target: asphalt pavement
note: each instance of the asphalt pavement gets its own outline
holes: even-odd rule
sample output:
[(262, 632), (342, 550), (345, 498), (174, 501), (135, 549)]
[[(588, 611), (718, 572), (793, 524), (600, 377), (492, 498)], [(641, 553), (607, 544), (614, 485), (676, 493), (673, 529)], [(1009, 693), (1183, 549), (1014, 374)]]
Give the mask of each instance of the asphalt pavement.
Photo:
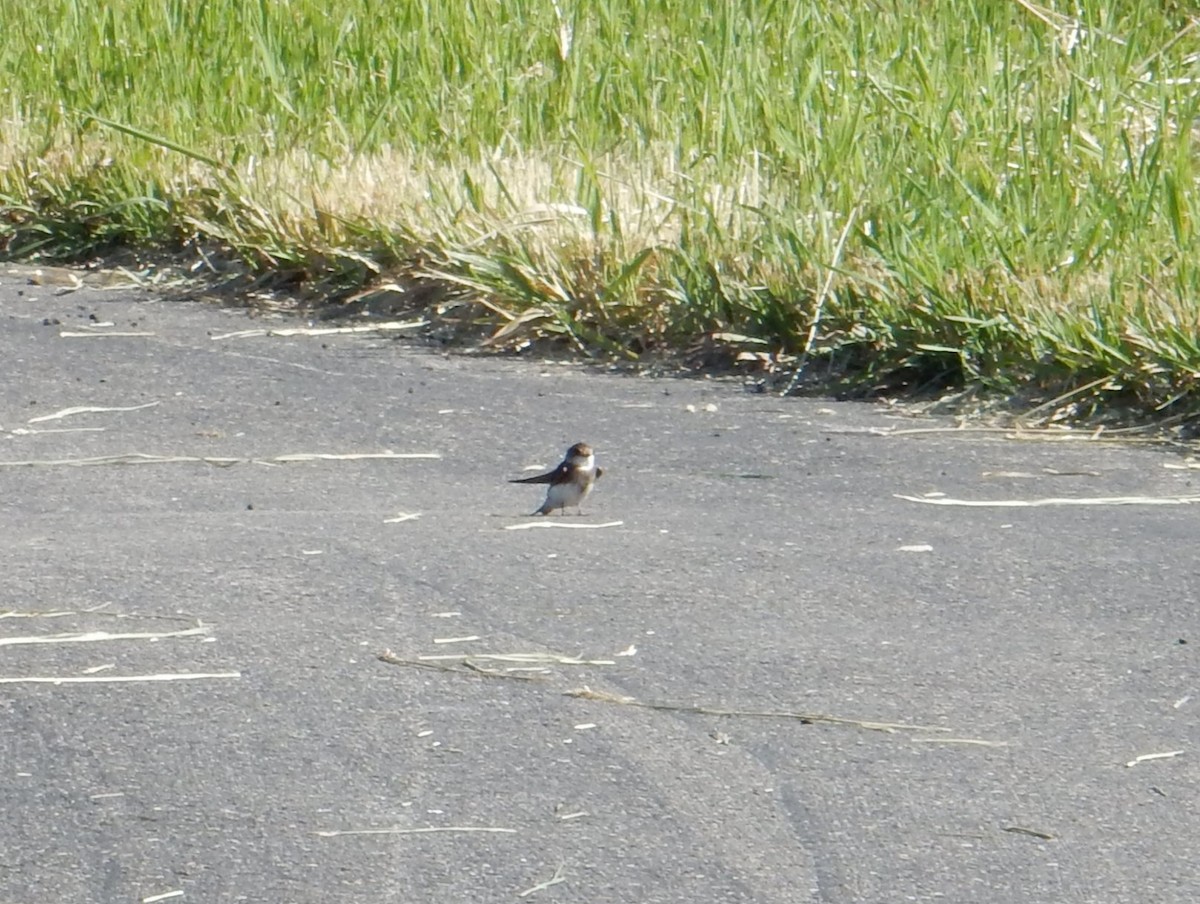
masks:
[[(383, 333), (278, 334), (307, 324), (121, 289), (30, 282), (28, 271), (0, 270), (0, 902), (927, 902), (1193, 902), (1200, 898), (1200, 669), (1195, 546), (1199, 473), (1177, 449), (953, 430), (947, 421), (914, 420), (884, 405), (753, 395), (735, 381), (628, 377), (577, 365), (445, 354)], [(542, 490), (506, 482), (552, 464), (576, 441), (590, 442), (605, 473), (581, 514), (536, 518)]]

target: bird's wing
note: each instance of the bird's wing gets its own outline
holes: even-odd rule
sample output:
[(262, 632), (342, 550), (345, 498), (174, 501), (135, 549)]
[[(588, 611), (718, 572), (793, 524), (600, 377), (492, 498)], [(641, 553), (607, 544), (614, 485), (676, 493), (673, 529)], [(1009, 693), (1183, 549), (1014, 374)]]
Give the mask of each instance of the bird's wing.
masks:
[(567, 475), (570, 469), (565, 462), (553, 470), (544, 474), (533, 477), (518, 479), (510, 479), (509, 482), (516, 483), (538, 484), (547, 483), (553, 483), (561, 479)]

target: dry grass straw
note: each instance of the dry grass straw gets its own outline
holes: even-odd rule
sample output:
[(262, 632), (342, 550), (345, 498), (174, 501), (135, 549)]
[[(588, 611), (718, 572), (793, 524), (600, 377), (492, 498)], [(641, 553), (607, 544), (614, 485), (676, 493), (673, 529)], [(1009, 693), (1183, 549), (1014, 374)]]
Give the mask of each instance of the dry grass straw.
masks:
[(918, 737), (910, 739), (915, 743), (927, 743), (953, 745), (992, 747), (998, 748), (1009, 746), (1008, 742), (971, 738)]
[(378, 660), (392, 665), (433, 670), (455, 674), (486, 678), (509, 679), (521, 681), (539, 681), (546, 680), (544, 676), (523, 674), (486, 668), (475, 663), (472, 657), (456, 657), (457, 666), (435, 661), (428, 661), (428, 656), (417, 660), (401, 657), (388, 649), (376, 655)]
[(462, 834), (477, 833), (516, 834), (518, 830), (509, 828), (482, 826), (444, 826), (432, 827), (412, 828), (398, 827), (392, 828), (315, 831), (313, 835), (326, 838), (348, 836), (383, 835), (410, 836), (441, 833), (455, 833)]
[(174, 890), (167, 892), (145, 897), (141, 899), (141, 904), (157, 904), (162, 901), (184, 896), (184, 890)]
[[(948, 733), (949, 728), (907, 723), (874, 721), (801, 711), (736, 709), (699, 705), (641, 701), (632, 697), (594, 690), (585, 686), (564, 691), (564, 696), (603, 703), (661, 711), (713, 716), (789, 720), (810, 724), (816, 723), (857, 727), (862, 729), (892, 733), (903, 731), (914, 732)], [(616, 666), (615, 659), (587, 659), (546, 652), (502, 654), (490, 653), (421, 655), (414, 659), (401, 657), (389, 649), (376, 655), (380, 661), (397, 666), (430, 669), (456, 674), (480, 677), (525, 680), (546, 680), (546, 676), (531, 676), (482, 667), (481, 663), (515, 663), (522, 667), (537, 666)], [(942, 739), (944, 743), (985, 746), (1003, 746), (999, 743), (977, 739), (952, 738)]]
[(518, 898), (525, 898), (537, 892), (542, 891), (566, 881), (562, 874), (564, 865), (560, 864), (550, 879), (538, 883), (516, 894)]
[(1175, 758), (1187, 752), (1181, 749), (1172, 751), (1144, 754), (1137, 756), (1125, 764), (1127, 768), (1131, 768), (1144, 762)]
[(131, 406), (77, 406), (65, 408), (53, 413), (29, 419), (27, 423), (31, 424), (57, 420), (81, 414), (123, 412), (137, 411), (158, 406), (160, 401), (154, 401), (143, 404)]
[(117, 683), (170, 682), (223, 679), (239, 679), (243, 676), (238, 670), (227, 672), (197, 673), (170, 673), (117, 676), (42, 676), (4, 677), (0, 678), (0, 684), (40, 684), (63, 685)]
[[(468, 658), (473, 660), (526, 665), (610, 666), (615, 665), (615, 660), (607, 659), (589, 659), (552, 653), (535, 652), (531, 653), (516, 653), (506, 654), (486, 653), (470, 654)], [(425, 655), (418, 657), (422, 661), (443, 661), (463, 658), (458, 654), (441, 654), (439, 655)]]
[(108, 330), (98, 331), (60, 331), (58, 335), (62, 338), (142, 338), (153, 337), (157, 333), (146, 331), (124, 331)]
[(391, 518), (384, 519), (382, 523), (388, 524), (401, 523), (418, 520), (421, 518), (421, 513), (401, 513)]
[(508, 531), (538, 529), (581, 529), (592, 530), (618, 527), (624, 524), (623, 520), (599, 523), (585, 523), (569, 522), (564, 520), (548, 517), (544, 520), (531, 521), (510, 525), (506, 525), (503, 529)]
[(1009, 833), (1023, 835), (1036, 838), (1043, 840), (1054, 840), (1054, 835), (1038, 830), (1020, 826), (1005, 826), (1002, 830)]
[(868, 730), (892, 733), (903, 731), (920, 732), (949, 732), (949, 728), (908, 723), (885, 722), (834, 716), (820, 713), (782, 710), (750, 710), (721, 708), (713, 706), (640, 701), (632, 697), (612, 694), (584, 687), (563, 692), (566, 696), (611, 704), (655, 710), (713, 716), (784, 720), (794, 720), (806, 724), (826, 724), (857, 727)]
[(195, 616), (183, 613), (171, 614), (107, 611), (108, 602), (81, 610), (69, 609), (39, 610), (14, 610), (0, 611), (0, 619), (9, 618), (60, 618), (85, 615), (120, 619), (195, 622), (199, 621)]
[(1093, 497), (1073, 497), (1057, 498), (990, 500), (969, 500), (944, 497), (921, 497), (898, 494), (893, 494), (896, 498), (911, 502), (929, 505), (989, 508), (1030, 508), (1068, 506), (1182, 505), (1200, 503), (1200, 495), (1161, 496)]
[(265, 457), (240, 458), (229, 457), (173, 455), (160, 455), (145, 453), (128, 453), (116, 455), (69, 459), (0, 461), (0, 467), (77, 467), (121, 465), (200, 463), (221, 467), (252, 463), (269, 465), (329, 461), (386, 460), (439, 460), (443, 457), (438, 453), (400, 453), (386, 451), (370, 453), (296, 453)]
[(9, 637), (0, 638), (0, 647), (20, 645), (89, 643), (134, 640), (156, 640), (196, 636), (210, 634), (210, 629), (206, 626), (199, 626), (190, 629), (166, 632), (143, 632), (115, 633), (100, 631)]
[(1083, 429), (1072, 429), (1066, 426), (1034, 428), (1015, 426), (989, 426), (973, 424), (960, 424), (955, 426), (902, 428), (882, 427), (854, 428), (831, 428), (820, 430), (826, 435), (856, 435), (892, 438), (952, 437), (971, 438), (984, 435), (1016, 441), (1057, 443), (1068, 442), (1166, 445), (1175, 443), (1172, 439), (1155, 433), (1156, 425), (1112, 428), (1105, 426)]
[(421, 328), (430, 325), (427, 320), (385, 322), (341, 327), (249, 329), (211, 336), (213, 341), (262, 337), (324, 337), (334, 335), (346, 335), (368, 333), (385, 333), (407, 331)]
[(6, 432), (14, 436), (35, 436), (92, 432), (90, 433), (107, 432), (108, 427), (75, 427), (73, 428), (52, 428), (48, 429), (28, 428), (17, 428), (7, 431), (0, 430), (0, 433)]

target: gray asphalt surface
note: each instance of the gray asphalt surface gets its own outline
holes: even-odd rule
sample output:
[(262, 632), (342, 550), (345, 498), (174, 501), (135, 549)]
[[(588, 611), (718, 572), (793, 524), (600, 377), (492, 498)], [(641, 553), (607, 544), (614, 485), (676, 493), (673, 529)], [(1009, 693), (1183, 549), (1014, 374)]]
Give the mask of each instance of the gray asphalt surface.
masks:
[[(451, 357), (373, 335), (214, 337), (251, 328), (301, 326), (122, 290), (58, 290), (0, 270), (0, 812), (0, 902), (94, 901), (301, 902), (1192, 902), (1200, 898), (1200, 754), (1195, 506), (1155, 505), (1006, 508), (925, 505), (895, 494), (977, 500), (1188, 495), (1199, 491), (1179, 454), (1141, 447), (1017, 441), (987, 434), (875, 437), (869, 428), (925, 427), (878, 406), (752, 396), (733, 383), (617, 377), (561, 365)], [(552, 519), (566, 527), (509, 530), (541, 503), (539, 488), (505, 483), (587, 440), (607, 472), (582, 514)], [(890, 731), (793, 718), (687, 712), (686, 707), (805, 713), (925, 727)], [(24, 465), (138, 453), (240, 461)], [(551, 663), (538, 673), (481, 654), (555, 654), (604, 664)], [(293, 453), (356, 454), (389, 451), (442, 457), (270, 462)], [(453, 653), (512, 678), (407, 664)], [(582, 689), (681, 709), (654, 709), (565, 695)], [(77, 406), (144, 408), (43, 418)], [(67, 643), (78, 632), (144, 635)], [(14, 681), (35, 678), (93, 678), (76, 684)]]

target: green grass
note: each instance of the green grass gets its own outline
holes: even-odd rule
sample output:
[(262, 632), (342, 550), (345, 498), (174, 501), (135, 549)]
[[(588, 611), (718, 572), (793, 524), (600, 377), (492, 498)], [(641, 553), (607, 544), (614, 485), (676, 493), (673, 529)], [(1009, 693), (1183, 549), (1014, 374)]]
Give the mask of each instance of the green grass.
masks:
[(401, 278), (441, 279), (482, 301), (498, 325), (531, 309), (529, 324), (591, 351), (630, 358), (720, 331), (756, 337), (870, 388), (974, 384), (1036, 398), (1088, 387), (1074, 398), (1076, 415), (1132, 405), (1143, 417), (1185, 417), (1200, 409), (1200, 258), (1196, 235), (1200, 33), (1181, 6), (1132, 2), (1060, 4), (1061, 11), (1022, 0), (828, 3), (728, 2), (701, 18), (682, 0), (467, 0), (454, 4), (352, 0), (115, 0), (104, 8), (78, 0), (0, 1), (0, 248), (10, 257), (78, 258), (120, 247), (217, 247), (331, 295)]

